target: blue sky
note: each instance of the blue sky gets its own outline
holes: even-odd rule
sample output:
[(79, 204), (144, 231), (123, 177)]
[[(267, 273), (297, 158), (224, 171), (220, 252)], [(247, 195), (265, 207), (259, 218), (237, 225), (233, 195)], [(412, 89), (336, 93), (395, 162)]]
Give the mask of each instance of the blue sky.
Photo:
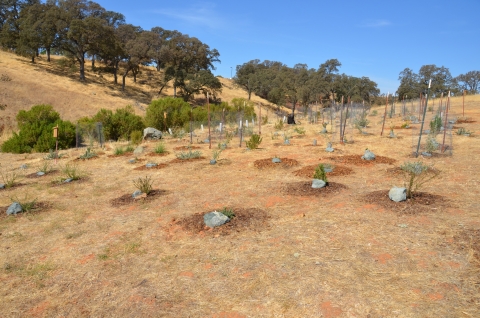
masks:
[(221, 63), (216, 64), (214, 74), (229, 78), (232, 70), (234, 76), (236, 66), (254, 59), (279, 61), (290, 66), (303, 62), (311, 68), (316, 68), (328, 59), (337, 58), (342, 64), (339, 72), (358, 77), (366, 76), (377, 83), (382, 93), (393, 92), (399, 87), (398, 74), (407, 67), (417, 72), (422, 65), (431, 64), (448, 67), (453, 77), (472, 70), (480, 70), (480, 0), (415, 0), (349, 0), (289, 1), (284, 3), (277, 1), (194, 1), (190, 0), (176, 1), (159, 1), (147, 0), (125, 1), (102, 0), (96, 1), (108, 10), (119, 12), (125, 15), (127, 22), (148, 29), (155, 26), (178, 31), (195, 37), (219, 51)]

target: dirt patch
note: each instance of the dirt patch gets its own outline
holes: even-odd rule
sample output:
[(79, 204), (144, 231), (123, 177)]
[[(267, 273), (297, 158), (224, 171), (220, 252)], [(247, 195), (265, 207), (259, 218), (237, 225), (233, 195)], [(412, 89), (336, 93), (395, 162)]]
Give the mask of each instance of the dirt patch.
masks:
[(393, 128), (394, 130), (405, 129), (412, 129), (412, 126), (405, 127), (399, 126), (394, 126)]
[(319, 189), (312, 188), (312, 182), (298, 182), (294, 183), (289, 183), (282, 187), (282, 192), (289, 195), (300, 196), (319, 196), (323, 198), (328, 195), (333, 195), (337, 194), (343, 190), (348, 188), (344, 185), (339, 183), (329, 182), (327, 186), (322, 188), (317, 188)]
[(345, 156), (333, 157), (327, 158), (330, 160), (334, 162), (345, 164), (348, 164), (360, 166), (370, 166), (376, 164), (394, 164), (397, 160), (391, 158), (380, 156), (376, 156), (374, 160), (363, 160), (360, 155), (343, 155)]
[(193, 150), (197, 149), (201, 149), (201, 147), (197, 146), (178, 146), (173, 149), (176, 151)]
[(153, 189), (145, 198), (135, 199), (132, 196), (132, 194), (126, 194), (116, 198), (110, 200), (110, 204), (115, 207), (127, 205), (130, 205), (136, 202), (142, 201), (143, 202), (148, 202), (153, 200), (158, 197), (167, 193), (167, 191), (165, 190)]
[(82, 158), (78, 157), (72, 160), (75, 161), (81, 161), (90, 160), (94, 160), (100, 158), (100, 157), (97, 153), (97, 156), (95, 156), (88, 158)]
[(141, 170), (139, 171), (148, 170), (155, 170), (162, 169), (168, 166), (168, 164), (160, 163), (162, 164), (156, 164), (158, 165), (149, 168), (144, 165), (134, 168), (134, 170)]
[(75, 180), (70, 181), (72, 182), (64, 183), (66, 182), (55, 180), (57, 181), (52, 181), (51, 184), (52, 187), (61, 186), (62, 186), (74, 183), (77, 184), (83, 183), (87, 181), (88, 181), (89, 178), (87, 177), (82, 177), (82, 178)]
[[(338, 165), (332, 167), (334, 168), (332, 172), (327, 172), (327, 176), (342, 176), (349, 175), (353, 173), (353, 169), (344, 166)], [(294, 172), (293, 173), (297, 176), (303, 177), (307, 178), (312, 179), (314, 173), (316, 168), (319, 166), (317, 165), (311, 165), (304, 167), (301, 169)]]
[(186, 159), (182, 159), (176, 158), (170, 161), (170, 163), (174, 164), (175, 163), (184, 163), (197, 161), (207, 159), (203, 156), (201, 156), (197, 158)]
[(234, 208), (232, 209), (235, 216), (229, 222), (219, 227), (211, 228), (205, 226), (203, 217), (207, 213), (211, 212), (211, 211), (200, 213), (196, 213), (194, 214), (179, 220), (172, 220), (171, 225), (178, 225), (185, 231), (191, 234), (202, 234), (227, 235), (233, 232), (254, 231), (258, 231), (268, 226), (268, 222), (271, 217), (263, 210), (255, 208)]
[(476, 121), (471, 119), (465, 118), (467, 119), (458, 119), (456, 123), (460, 124), (467, 123), (476, 123)]
[(279, 163), (273, 163), (272, 160), (274, 158), (269, 158), (265, 159), (257, 160), (254, 162), (254, 166), (259, 169), (271, 168), (278, 167), (287, 168), (299, 165), (299, 163), (297, 160), (286, 158), (280, 158), (281, 162)]
[(471, 255), (471, 262), (475, 267), (480, 268), (480, 229), (465, 229), (455, 236), (454, 239), (455, 244), (459, 250), (460, 250), (464, 253)]
[(153, 157), (161, 157), (165, 156), (169, 154), (169, 152), (160, 153), (150, 152), (152, 153), (147, 153), (146, 156)]
[(33, 173), (29, 174), (24, 177), (32, 179), (40, 178), (52, 175), (58, 174), (59, 172), (59, 170), (54, 170), (52, 171), (51, 171), (42, 176), (37, 175), (36, 171), (35, 173)]
[(442, 196), (423, 192), (416, 192), (412, 198), (401, 202), (395, 202), (391, 200), (388, 195), (389, 191), (387, 190), (379, 190), (368, 193), (361, 198), (360, 200), (369, 204), (374, 204), (394, 212), (406, 214), (420, 214), (428, 212), (434, 212), (444, 208), (453, 207), (449, 200)]
[(133, 152), (126, 152), (122, 154), (115, 154), (109, 155), (106, 157), (110, 158), (121, 157), (126, 157), (133, 156)]

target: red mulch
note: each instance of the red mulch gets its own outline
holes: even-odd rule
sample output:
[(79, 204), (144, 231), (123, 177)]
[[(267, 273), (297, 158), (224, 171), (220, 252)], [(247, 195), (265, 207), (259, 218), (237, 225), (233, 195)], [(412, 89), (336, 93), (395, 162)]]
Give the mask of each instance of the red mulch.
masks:
[(333, 157), (327, 158), (335, 162), (344, 164), (348, 164), (362, 166), (370, 166), (376, 164), (394, 164), (397, 160), (391, 158), (380, 156), (375, 156), (377, 157), (373, 160), (365, 160), (361, 159), (362, 155), (343, 155), (345, 156)]
[(136, 202), (142, 201), (143, 202), (148, 202), (153, 200), (157, 197), (163, 195), (167, 193), (167, 191), (165, 190), (153, 189), (145, 198), (135, 199), (132, 196), (132, 194), (126, 194), (116, 198), (110, 200), (110, 204), (115, 207), (127, 205), (130, 205)]
[(205, 226), (203, 216), (211, 211), (200, 213), (196, 213), (179, 220), (172, 219), (171, 225), (179, 225), (186, 232), (190, 234), (201, 234), (201, 233), (217, 235), (227, 235), (234, 232), (255, 231), (259, 231), (268, 226), (268, 222), (271, 217), (263, 210), (255, 208), (232, 208), (233, 212), (235, 215), (229, 222), (221, 226), (210, 228)]
[(460, 124), (465, 123), (476, 123), (476, 121), (469, 119), (458, 119), (456, 123)]
[[(353, 169), (344, 166), (338, 165), (336, 165), (332, 167), (334, 168), (332, 172), (327, 172), (327, 176), (342, 176), (349, 175), (353, 173)], [(319, 166), (317, 165), (311, 165), (304, 167), (301, 169), (294, 172), (293, 173), (297, 176), (303, 177), (307, 178), (312, 179), (316, 168)]]
[(129, 156), (133, 156), (133, 152), (126, 152), (122, 154), (115, 154), (109, 155), (106, 157), (110, 158), (121, 157)]
[(161, 157), (165, 156), (169, 154), (169, 152), (160, 153), (150, 152), (152, 153), (147, 153), (146, 156), (157, 157)]
[(254, 162), (254, 166), (259, 169), (269, 168), (278, 167), (287, 168), (299, 165), (299, 163), (297, 160), (286, 158), (280, 158), (281, 162), (279, 163), (273, 163), (272, 160), (274, 158), (269, 158), (265, 159), (257, 160)]
[(162, 163), (161, 164), (157, 164), (156, 166), (148, 168), (144, 165), (134, 168), (134, 170), (141, 170), (139, 171), (148, 170), (155, 170), (162, 169), (168, 166), (168, 164)]
[(418, 192), (414, 193), (413, 198), (400, 202), (391, 201), (388, 195), (389, 191), (387, 190), (379, 190), (368, 193), (359, 200), (370, 204), (374, 204), (394, 212), (406, 214), (419, 214), (438, 211), (444, 208), (453, 207), (449, 200), (442, 196), (423, 192)]
[(339, 183), (329, 182), (326, 187), (316, 189), (311, 187), (313, 182), (304, 182), (288, 183), (282, 187), (282, 192), (288, 195), (301, 196), (318, 196), (324, 198), (328, 195), (328, 196), (337, 194), (343, 190), (348, 188), (344, 185)]

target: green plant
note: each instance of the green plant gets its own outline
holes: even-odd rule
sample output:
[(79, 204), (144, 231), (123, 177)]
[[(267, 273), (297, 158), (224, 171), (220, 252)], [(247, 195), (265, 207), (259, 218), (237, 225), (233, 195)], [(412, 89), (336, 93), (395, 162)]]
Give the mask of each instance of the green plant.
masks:
[(125, 152), (134, 152), (135, 148), (131, 145), (127, 145), (125, 149)]
[(54, 169), (49, 161), (43, 161), (40, 165), (38, 169), (39, 172), (42, 172), (46, 174), (52, 171)]
[(427, 153), (431, 153), (437, 150), (439, 146), (439, 145), (434, 136), (430, 135), (427, 138), (425, 148), (425, 150)]
[(63, 180), (68, 179), (76, 180), (79, 180), (82, 176), (82, 174), (76, 164), (71, 164), (67, 163), (61, 170), (62, 174), (66, 177), (61, 179)]
[(378, 115), (378, 111), (377, 110), (373, 110), (370, 114), (370, 116), (374, 116)]
[(434, 136), (438, 134), (441, 130), (442, 124), (442, 120), (440, 116), (437, 115), (431, 120), (430, 125), (430, 134)]
[(153, 181), (152, 181), (150, 176), (146, 176), (145, 178), (138, 177), (140, 178), (133, 180), (133, 183), (135, 187), (143, 193), (147, 194), (147, 195), (152, 191), (153, 187), (152, 188)]
[(274, 124), (275, 131), (276, 130), (282, 130), (284, 127), (284, 123), (282, 119), (278, 119), (280, 120)]
[(97, 154), (95, 152), (91, 151), (91, 149), (89, 146), (86, 151), (83, 155), (79, 156), (79, 159), (83, 159), (84, 160), (92, 158), (97, 156)]
[(18, 176), (17, 172), (13, 171), (9, 172), (8, 171), (4, 171), (0, 165), (0, 176), (3, 183), (4, 185), (5, 183), (5, 188), (10, 188), (14, 186), (19, 176)]
[(142, 131), (137, 130), (130, 132), (130, 140), (132, 144), (137, 145), (141, 144), (143, 139), (143, 135)]
[(268, 116), (262, 116), (262, 125), (264, 125), (268, 124)]
[(61, 154), (56, 152), (51, 149), (49, 149), (49, 154), (44, 157), (45, 160), (50, 160), (59, 159), (63, 157), (64, 155), (65, 154)]
[(116, 147), (114, 151), (114, 154), (117, 155), (122, 155), (126, 152), (125, 151), (123, 147)]
[(404, 173), (407, 192), (407, 198), (412, 198), (415, 192), (419, 189), (426, 183), (437, 177), (439, 175), (439, 171), (419, 161), (417, 162), (407, 162), (403, 164), (400, 168)]
[(220, 150), (213, 150), (212, 152), (212, 156), (213, 160), (218, 160), (222, 151), (222, 149), (218, 149)]
[(23, 199), (18, 199), (18, 197), (13, 197), (9, 199), (13, 202), (16, 202), (21, 206), (22, 212), (28, 212), (34, 209), (37, 202), (37, 198), (33, 199), (34, 200), (29, 199), (27, 194), (26, 193)]
[(186, 133), (186, 131), (184, 129), (174, 128), (172, 130), (172, 137), (174, 138), (183, 139), (185, 137)]
[(258, 148), (258, 147), (262, 141), (263, 138), (259, 135), (254, 133), (246, 143), (247, 147), (252, 150)]
[(320, 164), (315, 170), (313, 177), (315, 179), (323, 180), (326, 183), (328, 183), (327, 177), (326, 175), (325, 168), (323, 164)]
[(166, 149), (164, 144), (162, 143), (159, 144), (155, 147), (154, 152), (157, 154), (162, 154), (166, 153)]
[(404, 121), (406, 122), (402, 124), (401, 127), (403, 129), (410, 127), (409, 126), (409, 121)]
[(225, 207), (220, 211), (218, 211), (228, 217), (230, 219), (231, 219), (235, 217), (235, 215), (232, 209)]
[(466, 128), (460, 127), (462, 128), (459, 128), (456, 132), (457, 135), (463, 135), (470, 136), (474, 133), (469, 130), (464, 129)]
[(116, 141), (121, 138), (127, 140), (131, 137), (131, 133), (135, 131), (143, 131), (145, 125), (141, 116), (136, 115), (133, 106), (129, 105), (125, 107), (117, 109), (114, 114), (111, 110), (101, 109), (92, 119), (84, 119), (84, 121), (89, 121), (92, 123), (101, 122), (102, 124), (104, 137), (108, 140), (114, 140)]
[(305, 135), (306, 132), (305, 128), (301, 127), (296, 127), (295, 126), (294, 131), (300, 135)]
[(200, 158), (201, 156), (201, 152), (199, 151), (192, 151), (191, 149), (187, 152), (181, 152), (176, 154), (177, 159), (186, 160)]

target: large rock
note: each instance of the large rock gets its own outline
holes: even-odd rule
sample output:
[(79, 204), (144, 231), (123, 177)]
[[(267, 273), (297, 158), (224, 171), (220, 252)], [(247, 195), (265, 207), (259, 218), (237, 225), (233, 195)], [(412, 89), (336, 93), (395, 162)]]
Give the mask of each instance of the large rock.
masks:
[(6, 187), (5, 184), (0, 183), (0, 189), (4, 189)]
[(398, 202), (405, 201), (407, 198), (407, 194), (406, 196), (407, 189), (402, 187), (398, 188), (399, 187), (393, 187), (389, 192), (389, 198), (393, 201)]
[(366, 149), (364, 154), (361, 158), (365, 160), (374, 160), (375, 158), (375, 154), (369, 150), (367, 149)]
[(326, 186), (326, 184), (323, 180), (317, 179), (313, 179), (312, 184), (312, 188), (319, 189), (317, 188), (322, 188)]
[(204, 222), (206, 226), (211, 227), (215, 227), (220, 226), (230, 221), (230, 219), (222, 213), (221, 212), (213, 211), (215, 212), (211, 212), (204, 215)]
[(16, 214), (22, 212), (22, 208), (20, 204), (18, 202), (14, 202), (8, 207), (7, 212), (6, 210), (7, 215)]
[(152, 127), (148, 127), (144, 129), (143, 134), (143, 138), (146, 139), (153, 139), (157, 140), (162, 138), (162, 132)]
[(277, 157), (274, 157), (272, 160), (273, 163), (281, 163), (281, 159)]

